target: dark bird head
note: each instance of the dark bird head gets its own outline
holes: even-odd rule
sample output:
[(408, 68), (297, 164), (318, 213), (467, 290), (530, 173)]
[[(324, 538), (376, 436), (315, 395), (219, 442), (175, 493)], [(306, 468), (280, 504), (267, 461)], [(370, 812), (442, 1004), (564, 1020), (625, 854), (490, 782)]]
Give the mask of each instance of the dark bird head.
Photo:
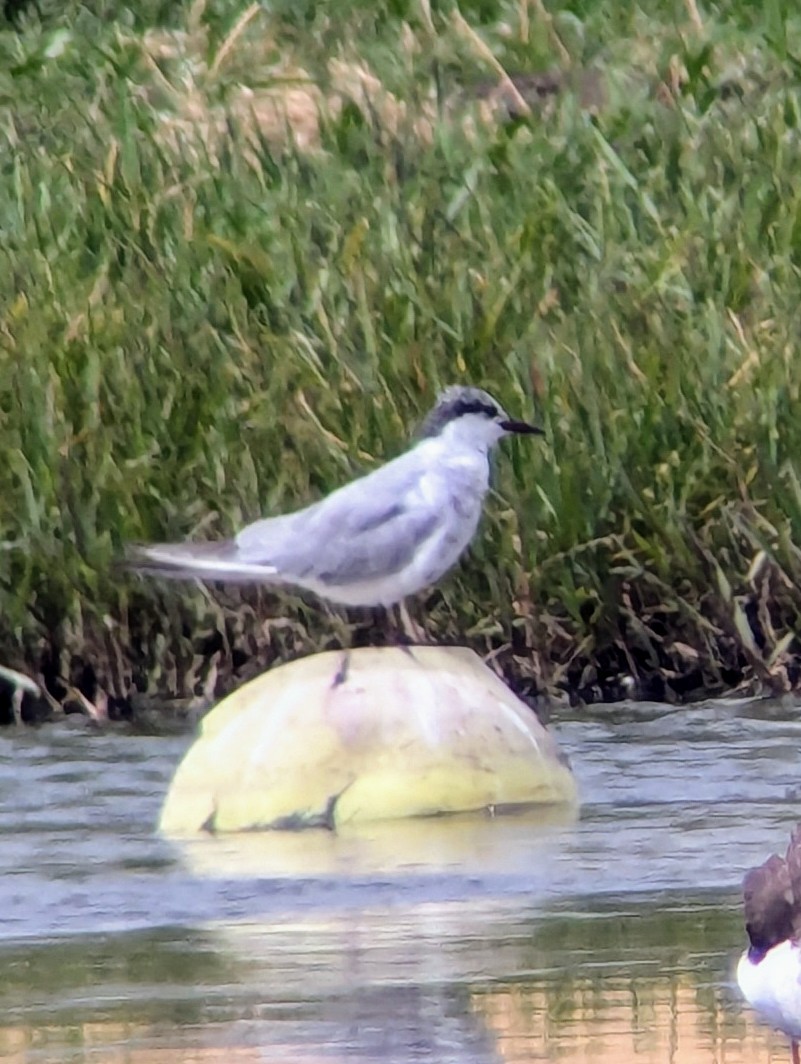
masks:
[(743, 887), (745, 923), (750, 943), (749, 955), (756, 963), (774, 946), (786, 940), (797, 938), (801, 932), (801, 823), (793, 831), (785, 858), (774, 854), (760, 866), (749, 871), (744, 878)]
[(524, 421), (512, 419), (496, 400), (485, 391), (474, 387), (454, 385), (442, 390), (435, 405), (421, 425), (419, 436), (423, 438), (449, 435), (464, 442), (474, 442), (480, 446), (489, 447), (507, 433), (543, 435), (543, 430)]

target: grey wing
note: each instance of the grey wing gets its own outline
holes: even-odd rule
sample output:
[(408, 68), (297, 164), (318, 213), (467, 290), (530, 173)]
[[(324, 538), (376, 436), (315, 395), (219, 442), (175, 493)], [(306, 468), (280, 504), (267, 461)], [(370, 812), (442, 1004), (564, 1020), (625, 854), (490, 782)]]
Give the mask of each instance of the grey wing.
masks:
[(283, 576), (300, 580), (318, 580), (330, 585), (344, 585), (369, 578), (390, 575), (401, 570), (410, 562), (418, 548), (436, 529), (442, 507), (435, 503), (425, 504), (417, 488), (421, 478), (407, 455), (342, 488), (312, 506), (285, 517), (256, 522), (242, 531), (235, 540), (242, 560), (271, 564)]
[(403, 570), (412, 560), (421, 544), (429, 538), (438, 526), (438, 516), (435, 511), (426, 510), (403, 503), (389, 503), (384, 509), (373, 508), (369, 515), (359, 514), (334, 538), (327, 537), (323, 548), (316, 553), (312, 575), (326, 584), (340, 586), (366, 579), (390, 576)]

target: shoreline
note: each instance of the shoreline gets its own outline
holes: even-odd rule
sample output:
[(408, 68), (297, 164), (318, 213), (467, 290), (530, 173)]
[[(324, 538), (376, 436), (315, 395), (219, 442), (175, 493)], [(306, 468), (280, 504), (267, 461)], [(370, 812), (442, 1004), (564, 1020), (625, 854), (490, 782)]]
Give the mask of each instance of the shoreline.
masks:
[[(167, 727), (173, 719), (195, 719), (231, 691), (272, 667), (322, 651), (389, 643), (385, 624), (312, 606), (296, 599), (276, 617), (278, 597), (259, 591), (216, 596), (210, 590), (200, 598), (188, 593), (184, 603), (214, 603), (214, 610), (188, 636), (190, 616), (181, 606), (181, 594), (168, 593), (173, 608), (159, 617), (140, 613), (138, 624), (124, 627), (129, 637), (149, 629), (152, 638), (145, 654), (134, 652), (134, 639), (125, 646), (111, 625), (92, 643), (54, 650), (58, 643), (42, 638), (40, 661), (22, 661), (18, 652), (9, 654), (15, 668), (0, 667), (0, 725), (36, 724), (77, 713), (98, 724), (122, 722), (155, 724), (161, 714)], [(436, 630), (430, 623), (424, 630), (428, 644), (468, 645), (545, 721), (555, 707), (639, 700), (681, 705), (717, 697), (775, 697), (796, 692), (801, 684), (801, 655), (789, 646), (773, 659), (755, 650), (759, 633), (751, 632), (752, 646), (742, 640), (735, 622), (718, 630), (716, 642), (705, 641), (706, 656), (677, 635), (655, 634), (652, 618), (648, 642), (642, 639), (649, 626), (641, 621), (637, 642), (610, 641), (591, 655), (561, 627), (559, 645), (535, 647), (525, 640), (558, 625), (553, 617), (541, 615), (525, 624), (520, 618), (509, 626), (510, 639), (497, 638), (502, 621), (492, 620), (489, 633), (460, 639), (453, 623)], [(423, 621), (424, 604), (418, 601), (412, 618), (418, 626)], [(438, 620), (442, 613), (442, 597), (435, 591), (430, 598), (439, 600)], [(171, 612), (172, 640), (164, 622)], [(56, 672), (58, 661), (67, 663), (66, 671)], [(264, 612), (266, 598), (273, 615)]]

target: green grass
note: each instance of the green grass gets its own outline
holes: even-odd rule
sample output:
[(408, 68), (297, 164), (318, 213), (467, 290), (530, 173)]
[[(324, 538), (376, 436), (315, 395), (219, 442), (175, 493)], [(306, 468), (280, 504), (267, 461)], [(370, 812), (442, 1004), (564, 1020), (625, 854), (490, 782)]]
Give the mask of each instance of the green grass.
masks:
[[(684, 2), (546, 4), (484, 0), (460, 8), (404, 2), (326, 4), (277, 2), (261, 9), (230, 0), (193, 4), (46, 3), (0, 30), (0, 593), (0, 662), (46, 677), (57, 698), (72, 684), (121, 696), (136, 687), (180, 697), (233, 680), (243, 668), (334, 644), (343, 632), (312, 605), (258, 591), (239, 596), (148, 584), (122, 575), (112, 565), (127, 541), (226, 535), (247, 519), (302, 505), (401, 449), (441, 384), (476, 382), (547, 429), (547, 441), (505, 444), (483, 533), (465, 562), (417, 609), (431, 635), (496, 649), (504, 670), (526, 689), (592, 690), (627, 674), (678, 691), (716, 690), (745, 680), (782, 689), (797, 680), (801, 517), (798, 321), (801, 253), (801, 17), (791, 2), (704, 4), (699, 27)], [(514, 76), (561, 69), (567, 87), (530, 114), (488, 116), (477, 98), (499, 78), (487, 55)], [(596, 70), (604, 91), (592, 107), (574, 87)]]

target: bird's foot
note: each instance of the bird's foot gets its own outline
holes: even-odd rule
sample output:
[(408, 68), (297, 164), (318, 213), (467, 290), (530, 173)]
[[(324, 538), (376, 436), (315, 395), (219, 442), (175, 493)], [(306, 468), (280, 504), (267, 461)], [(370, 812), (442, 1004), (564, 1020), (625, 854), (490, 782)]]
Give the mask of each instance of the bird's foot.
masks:
[(333, 689), (343, 684), (347, 681), (350, 664), (350, 650), (344, 650), (339, 667), (334, 676), (331, 687)]

